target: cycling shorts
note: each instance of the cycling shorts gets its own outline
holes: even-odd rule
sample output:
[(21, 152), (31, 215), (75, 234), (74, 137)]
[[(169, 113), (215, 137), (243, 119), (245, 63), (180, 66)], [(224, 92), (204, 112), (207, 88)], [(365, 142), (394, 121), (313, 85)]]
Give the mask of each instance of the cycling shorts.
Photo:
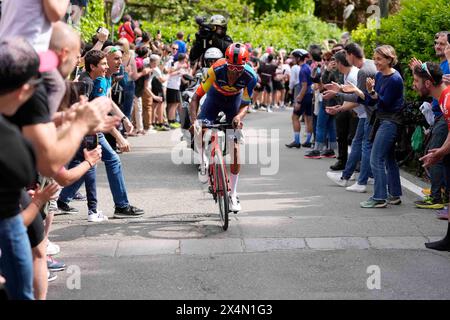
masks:
[(300, 116), (303, 114), (307, 116), (312, 116), (313, 112), (313, 105), (312, 101), (313, 99), (313, 95), (309, 93), (307, 94), (306, 94), (300, 104), (301, 105), (299, 109), (300, 110), (297, 110), (294, 108), (293, 114)]

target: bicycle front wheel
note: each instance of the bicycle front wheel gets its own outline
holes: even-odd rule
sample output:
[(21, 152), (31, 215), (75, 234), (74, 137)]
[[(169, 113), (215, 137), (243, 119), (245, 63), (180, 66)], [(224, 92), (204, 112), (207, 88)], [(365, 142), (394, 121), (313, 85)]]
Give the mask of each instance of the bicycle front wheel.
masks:
[(228, 216), (229, 210), (229, 203), (228, 184), (225, 172), (226, 168), (221, 155), (216, 154), (215, 159), (215, 172), (216, 188), (217, 202), (219, 206), (219, 210), (222, 227), (225, 232), (228, 229), (229, 215)]

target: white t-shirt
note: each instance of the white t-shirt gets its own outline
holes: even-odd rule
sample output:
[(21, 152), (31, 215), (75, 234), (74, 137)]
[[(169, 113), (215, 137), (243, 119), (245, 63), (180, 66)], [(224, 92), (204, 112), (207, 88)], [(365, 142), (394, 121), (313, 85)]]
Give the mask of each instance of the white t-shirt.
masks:
[(300, 66), (296, 64), (291, 69), (290, 77), (289, 88), (292, 90), (299, 82), (299, 78)]
[(152, 74), (151, 73), (148, 83), (149, 90), (150, 89), (152, 88), (152, 82), (155, 77), (160, 78), (162, 78), (162, 73), (158, 66), (155, 69), (154, 67)]
[(291, 68), (289, 64), (283, 64), (282, 66), (283, 74), (286, 75), (290, 75), (291, 71)]
[[(356, 66), (352, 66), (351, 70), (348, 75), (344, 75), (344, 83), (351, 83), (357, 86), (357, 79), (359, 70)], [(356, 114), (357, 114), (358, 118), (367, 118), (367, 115), (365, 111), (364, 105), (360, 104), (358, 104), (358, 106), (352, 109)]]
[[(167, 85), (166, 85), (168, 89), (180, 90), (181, 82), (181, 78), (183, 74), (187, 73), (187, 69), (182, 68), (176, 74), (170, 75), (167, 81)], [(172, 60), (169, 60), (167, 64), (166, 63), (166, 68), (172, 68), (176, 68), (175, 69), (179, 67), (179, 62), (174, 62), (176, 63), (172, 66)]]
[(42, 52), (48, 50), (52, 32), (52, 27), (51, 23), (47, 18), (44, 11), (42, 0), (4, 0), (1, 2), (2, 10), (2, 17), (0, 21), (0, 39), (8, 37), (16, 37), (20, 36), (25, 38), (34, 48), (38, 52)]
[(158, 78), (162, 78), (162, 73), (159, 67), (157, 66), (158, 67), (154, 68), (150, 78), (150, 81), (154, 80), (152, 79), (156, 77)]

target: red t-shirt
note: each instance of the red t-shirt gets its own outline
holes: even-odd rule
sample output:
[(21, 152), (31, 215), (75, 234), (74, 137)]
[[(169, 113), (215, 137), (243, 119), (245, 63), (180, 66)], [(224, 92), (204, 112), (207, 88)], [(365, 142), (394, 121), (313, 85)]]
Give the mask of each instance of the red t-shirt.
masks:
[(450, 131), (450, 86), (448, 86), (441, 94), (441, 95), (439, 99), (439, 104), (442, 111), (447, 122), (447, 124)]
[(126, 38), (129, 42), (130, 44), (134, 42), (135, 38), (135, 35), (131, 25), (131, 22), (126, 22), (120, 26), (118, 31), (119, 35), (119, 38)]

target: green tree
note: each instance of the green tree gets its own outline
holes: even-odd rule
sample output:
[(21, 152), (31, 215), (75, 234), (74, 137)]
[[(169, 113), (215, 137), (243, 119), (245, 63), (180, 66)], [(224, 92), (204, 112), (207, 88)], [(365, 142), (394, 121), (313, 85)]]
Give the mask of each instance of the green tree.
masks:
[(261, 16), (267, 12), (273, 11), (287, 11), (285, 12), (293, 11), (312, 14), (314, 11), (314, 0), (246, 0), (250, 4), (254, 4), (256, 18), (257, 17)]
[(81, 20), (81, 36), (84, 41), (90, 41), (92, 36), (96, 33), (97, 28), (101, 26), (106, 27), (105, 19), (104, 0), (90, 0), (85, 14)]
[(277, 12), (274, 11), (267, 14), (262, 18), (245, 24), (231, 21), (229, 29), (234, 41), (249, 42), (254, 45), (266, 47), (271, 46), (278, 48), (284, 48), (290, 50), (297, 48), (303, 48), (307, 49), (309, 45), (313, 43), (320, 44), (326, 39), (339, 37), (342, 31), (334, 25), (330, 25), (311, 15), (296, 11), (286, 12), (281, 11)]
[[(173, 41), (177, 32), (182, 30), (193, 39), (198, 27), (195, 22), (195, 16), (210, 16), (214, 14), (221, 14), (229, 19), (228, 34), (236, 41), (249, 42), (254, 45), (269, 46), (291, 50), (300, 47), (306, 48), (313, 43), (320, 43), (327, 38), (338, 38), (342, 31), (334, 25), (326, 23), (313, 16), (314, 6), (313, 0), (275, 0), (269, 9), (260, 14), (256, 7), (261, 5), (260, 1), (234, 0), (223, 0), (219, 2), (208, 0), (187, 1), (183, 0), (128, 0), (126, 11), (141, 22), (141, 28), (155, 37), (157, 30), (161, 30), (163, 38), (167, 43)], [(83, 37), (86, 41), (94, 34), (97, 27), (104, 24), (104, 13), (103, 0), (92, 0), (82, 24)]]

